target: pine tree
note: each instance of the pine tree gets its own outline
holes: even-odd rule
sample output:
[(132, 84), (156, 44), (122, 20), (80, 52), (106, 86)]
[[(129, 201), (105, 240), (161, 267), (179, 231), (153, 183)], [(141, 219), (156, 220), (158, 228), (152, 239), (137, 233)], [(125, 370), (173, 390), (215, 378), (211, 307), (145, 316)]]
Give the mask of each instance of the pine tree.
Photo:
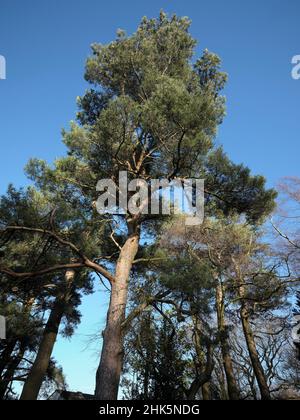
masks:
[[(57, 234), (59, 229), (67, 227), (70, 235), (78, 232), (78, 218), (74, 218), (74, 212), (69, 210), (67, 205), (62, 202), (58, 212), (54, 214), (52, 197), (39, 193), (32, 188), (18, 191), (10, 186), (6, 195), (1, 198), (0, 207), (1, 224), (4, 228), (1, 237), (1, 248), (2, 254), (1, 263), (10, 269), (4, 270), (1, 279), (1, 288), (3, 293), (3, 308), (1, 313), (7, 316), (7, 320), (9, 336), (1, 355), (1, 370), (3, 377), (1, 388), (1, 397), (3, 398), (9, 384), (16, 377), (15, 373), (27, 352), (27, 357), (32, 358), (32, 363), (24, 369), (22, 379), (25, 383), (21, 399), (36, 399), (49, 370), (51, 363), (51, 357), (56, 338), (63, 321), (65, 321), (65, 331), (70, 337), (80, 320), (80, 314), (76, 308), (80, 305), (82, 293), (90, 293), (92, 289), (91, 279), (87, 271), (83, 270), (79, 273), (74, 270), (66, 270), (66, 273), (43, 273), (43, 267), (50, 264), (57, 265), (63, 260), (72, 261), (72, 254), (66, 246), (59, 247), (56, 241), (47, 235), (47, 229), (50, 233)], [(22, 276), (19, 280), (17, 274), (36, 271), (37, 275), (33, 277)], [(44, 318), (49, 312), (49, 319), (44, 326)], [(70, 282), (64, 279), (69, 278), (70, 272), (74, 281)], [(54, 202), (58, 206), (58, 198)]]
[[(220, 94), (227, 77), (220, 69), (220, 58), (206, 50), (198, 60), (191, 61), (196, 43), (189, 33), (190, 21), (186, 18), (168, 17), (162, 12), (158, 19), (143, 19), (136, 32), (130, 36), (119, 30), (116, 40), (107, 45), (92, 45), (93, 55), (87, 61), (85, 79), (94, 86), (79, 101), (78, 123), (72, 122), (70, 132), (63, 132), (64, 142), (68, 149), (68, 156), (57, 160), (53, 169), (41, 160), (32, 160), (26, 170), (41, 191), (59, 194), (73, 204), (85, 221), (88, 217), (93, 226), (91, 244), (80, 238), (81, 247), (71, 246), (79, 258), (77, 266), (87, 266), (106, 278), (111, 283), (111, 298), (103, 340), (102, 353), (96, 380), (96, 398), (102, 400), (116, 399), (122, 367), (124, 331), (122, 327), (125, 317), (129, 284), (135, 259), (139, 251), (141, 235), (157, 230), (157, 219), (143, 215), (141, 211), (134, 215), (128, 213), (113, 220), (118, 227), (119, 242), (114, 235), (116, 231), (113, 225), (109, 236), (115, 244), (114, 267), (111, 271), (106, 268), (102, 243), (105, 238), (102, 233), (97, 237), (100, 217), (92, 213), (97, 199), (96, 183), (104, 177), (116, 182), (120, 171), (128, 171), (129, 179), (140, 178), (148, 184), (152, 178), (182, 179), (194, 177), (207, 179), (206, 196), (210, 212), (219, 209), (227, 214), (234, 210), (246, 216), (251, 222), (265, 216), (273, 208), (275, 195), (274, 191), (265, 191), (265, 180), (261, 177), (253, 177), (246, 167), (232, 164), (223, 152), (215, 148), (214, 139), (225, 112), (224, 99)], [(83, 254), (83, 248), (93, 247), (93, 252)], [(94, 253), (94, 244), (99, 244), (98, 254)], [(97, 262), (86, 256), (98, 257)]]

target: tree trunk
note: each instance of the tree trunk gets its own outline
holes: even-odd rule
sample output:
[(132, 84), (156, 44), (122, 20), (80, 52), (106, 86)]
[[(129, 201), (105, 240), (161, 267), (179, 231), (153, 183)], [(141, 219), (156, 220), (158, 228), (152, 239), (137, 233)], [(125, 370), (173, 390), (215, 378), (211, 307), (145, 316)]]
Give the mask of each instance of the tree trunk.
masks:
[(242, 306), (240, 312), (243, 328), (243, 330), (247, 346), (253, 369), (260, 391), (262, 400), (271, 400), (271, 396), (270, 392), (265, 375), (261, 362), (260, 362), (258, 353), (255, 342), (254, 336), (249, 320), (249, 314), (245, 303), (243, 300)]
[(65, 275), (66, 281), (66, 288), (63, 293), (57, 297), (49, 316), (38, 351), (37, 355), (27, 379), (25, 382), (20, 399), (23, 400), (36, 400), (37, 398), (44, 379), (45, 378), (53, 350), (57, 337), (60, 325), (64, 312), (66, 304), (70, 296), (70, 289), (73, 283), (75, 272), (72, 270), (68, 270)]
[(111, 294), (107, 318), (106, 328), (103, 334), (103, 344), (100, 363), (96, 375), (96, 381), (95, 398), (98, 400), (116, 400), (118, 396), (119, 383), (123, 364), (123, 335), (122, 324), (125, 319), (125, 314), (128, 296), (128, 288), (129, 278), (133, 262), (137, 253), (139, 244), (139, 228), (132, 228), (129, 236), (121, 250), (116, 267), (115, 282), (112, 283), (111, 290)]
[(260, 391), (262, 400), (271, 400), (271, 396), (267, 381), (262, 364), (261, 364), (256, 346), (253, 332), (250, 324), (249, 317), (249, 313), (246, 300), (245, 301), (246, 292), (243, 279), (240, 274), (239, 269), (237, 269), (238, 277), (238, 286), (239, 296), (241, 300), (241, 304), (240, 313), (243, 329), (245, 339), (248, 351), (251, 361), (253, 369)]
[[(203, 340), (202, 333), (202, 325), (201, 321), (198, 316), (192, 316), (194, 328), (193, 326), (193, 340), (195, 349), (197, 356), (197, 376), (186, 393), (187, 399), (190, 400), (194, 400), (201, 388), (202, 394), (207, 395), (204, 391), (209, 391), (210, 385), (209, 385), (212, 375), (214, 369), (213, 346), (208, 337)], [(204, 351), (203, 346), (203, 341), (205, 341), (206, 352)]]
[(17, 339), (12, 339), (14, 340), (9, 340), (6, 344), (6, 346), (2, 352), (1, 354), (0, 365), (0, 377), (2, 377), (3, 373), (11, 359), (16, 345), (17, 343)]
[[(22, 338), (20, 337), (11, 337), (6, 339), (5, 342), (5, 347), (1, 354), (0, 367), (0, 377), (1, 377), (8, 364), (11, 360), (14, 350), (19, 341), (21, 341), (20, 345), (20, 349), (22, 345)], [(23, 306), (23, 315), (24, 317), (28, 316), (29, 318), (31, 310), (34, 303), (35, 299), (34, 297), (29, 297), (25, 302)]]
[(219, 358), (219, 355), (217, 355), (217, 360), (219, 369), (219, 373), (217, 377), (218, 383), (219, 381), (220, 393), (220, 400), (228, 400), (228, 392), (226, 384), (226, 380), (225, 376), (223, 360), (222, 355)]
[(211, 389), (210, 382), (205, 383), (202, 387), (201, 392), (202, 390), (202, 396), (203, 400), (211, 400), (212, 398), (211, 393)]
[(0, 383), (0, 400), (3, 400), (5, 396), (11, 382), (13, 381), (15, 373), (23, 358), (25, 353), (26, 347), (22, 342), (20, 346), (18, 353), (11, 359), (7, 366), (7, 368)]
[(240, 394), (234, 374), (233, 365), (230, 353), (230, 346), (228, 342), (228, 334), (227, 327), (225, 321), (224, 290), (222, 283), (218, 282), (216, 290), (217, 318), (218, 316), (218, 330), (220, 334), (221, 342), (221, 347), (223, 363), (224, 368), (226, 377), (228, 391), (228, 395), (230, 400), (240, 400)]
[[(15, 338), (11, 338), (5, 341), (6, 345), (5, 349), (1, 352), (0, 371), (0, 400), (4, 398), (11, 381), (19, 365), (23, 358), (24, 354), (26, 350), (26, 346), (24, 343), (24, 338), (20, 337)], [(23, 306), (23, 317), (30, 316), (31, 309), (34, 303), (35, 299), (34, 297), (28, 297)], [(14, 356), (14, 354), (17, 344), (19, 349), (17, 355)]]

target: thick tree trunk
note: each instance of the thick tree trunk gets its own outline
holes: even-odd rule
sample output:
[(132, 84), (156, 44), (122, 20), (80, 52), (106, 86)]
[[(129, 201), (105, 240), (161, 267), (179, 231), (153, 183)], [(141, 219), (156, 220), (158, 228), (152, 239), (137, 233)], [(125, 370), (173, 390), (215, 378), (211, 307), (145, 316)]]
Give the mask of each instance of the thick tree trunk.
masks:
[(57, 337), (60, 325), (64, 312), (66, 304), (70, 296), (69, 293), (76, 273), (72, 270), (67, 271), (65, 276), (66, 280), (66, 288), (63, 294), (57, 297), (49, 316), (38, 351), (37, 355), (33, 364), (32, 368), (24, 385), (20, 399), (23, 400), (36, 400), (37, 398), (44, 379), (45, 378), (53, 350)]
[(252, 365), (255, 376), (260, 390), (262, 400), (271, 400), (271, 396), (269, 388), (267, 382), (263, 367), (259, 359), (258, 351), (257, 350), (253, 332), (249, 320), (249, 314), (245, 302), (243, 302), (240, 313), (243, 327), (243, 330), (248, 350)]
[(210, 382), (205, 383), (202, 387), (201, 392), (202, 390), (202, 396), (203, 400), (210, 400), (212, 399), (211, 392), (211, 386)]
[(139, 240), (139, 229), (135, 228), (130, 234), (120, 252), (116, 267), (115, 282), (112, 283), (111, 290), (111, 295), (107, 318), (106, 328), (103, 334), (103, 344), (101, 358), (96, 377), (95, 399), (99, 400), (116, 400), (118, 396), (119, 383), (123, 364), (123, 338), (122, 324), (125, 319), (125, 314), (128, 296), (128, 285), (130, 274), (134, 260), (138, 250)]
[(240, 394), (238, 386), (235, 377), (233, 367), (232, 359), (230, 353), (230, 346), (228, 340), (228, 333), (225, 320), (224, 291), (223, 285), (219, 282), (216, 289), (216, 300), (217, 308), (218, 326), (218, 330), (220, 334), (221, 340), (221, 347), (223, 363), (224, 368), (226, 377), (228, 391), (228, 395), (230, 400), (240, 400)]

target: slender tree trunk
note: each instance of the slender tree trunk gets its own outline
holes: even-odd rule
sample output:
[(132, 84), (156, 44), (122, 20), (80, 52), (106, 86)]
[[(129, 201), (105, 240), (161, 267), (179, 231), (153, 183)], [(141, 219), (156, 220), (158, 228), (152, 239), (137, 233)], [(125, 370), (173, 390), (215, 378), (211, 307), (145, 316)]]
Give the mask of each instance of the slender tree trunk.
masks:
[(233, 262), (235, 267), (237, 278), (238, 293), (241, 303), (240, 314), (244, 335), (254, 374), (259, 387), (262, 400), (272, 400), (271, 396), (270, 391), (264, 371), (263, 367), (259, 359), (259, 355), (257, 350), (254, 335), (250, 323), (250, 319), (247, 301), (246, 300), (246, 291), (244, 279), (239, 266), (233, 258)]
[(145, 368), (144, 376), (143, 387), (143, 398), (144, 400), (148, 400), (149, 399), (148, 395), (149, 387), (149, 370), (147, 365)]
[(37, 355), (33, 364), (32, 368), (24, 385), (20, 399), (23, 400), (36, 400), (37, 398), (44, 379), (45, 378), (53, 350), (57, 337), (61, 321), (65, 310), (65, 306), (70, 296), (70, 289), (73, 283), (75, 274), (76, 273), (72, 270), (67, 271), (65, 276), (66, 280), (66, 288), (63, 293), (57, 297), (49, 316), (38, 351)]
[(22, 342), (20, 346), (18, 353), (11, 359), (7, 366), (7, 368), (0, 383), (0, 400), (3, 400), (11, 382), (13, 381), (15, 373), (23, 358), (25, 353), (26, 347)]
[(143, 398), (144, 400), (148, 400), (149, 398), (149, 390), (150, 376), (150, 372), (149, 361), (153, 362), (152, 361), (152, 360), (149, 349), (150, 348), (146, 347), (146, 361), (147, 361), (145, 365), (143, 385)]
[[(1, 377), (9, 362), (11, 361), (14, 350), (19, 341), (21, 341), (20, 344), (20, 349), (22, 346), (22, 338), (18, 337), (19, 338), (11, 337), (6, 340), (5, 341), (6, 346), (2, 352), (1, 354), (0, 367), (0, 377)], [(23, 306), (23, 316), (30, 316), (30, 313), (35, 300), (35, 298), (33, 297), (29, 297), (25, 302)]]
[(258, 400), (256, 384), (256, 379), (254, 374), (253, 373), (253, 377), (249, 377), (249, 380), (248, 380), (252, 395), (253, 399), (254, 400)]
[(242, 306), (240, 312), (243, 328), (243, 330), (247, 346), (253, 369), (260, 391), (262, 400), (271, 400), (271, 396), (264, 370), (260, 361), (255, 341), (253, 332), (249, 320), (249, 314), (245, 303), (243, 300)]
[(240, 400), (240, 394), (235, 377), (233, 367), (232, 359), (230, 353), (230, 346), (228, 340), (228, 333), (226, 323), (225, 321), (224, 290), (222, 283), (218, 282), (216, 289), (216, 302), (217, 306), (218, 328), (221, 339), (221, 347), (223, 363), (224, 368), (226, 377), (228, 391), (228, 395), (230, 400)]
[(129, 236), (121, 250), (116, 267), (115, 282), (112, 282), (110, 302), (107, 317), (107, 321), (105, 330), (103, 334), (103, 344), (100, 363), (96, 375), (96, 381), (95, 398), (98, 400), (116, 400), (118, 396), (119, 383), (123, 364), (123, 338), (122, 324), (125, 319), (125, 314), (128, 296), (128, 284), (133, 262), (138, 251), (139, 239), (139, 228), (134, 228), (130, 227)]
[[(18, 367), (24, 356), (26, 350), (26, 346), (24, 343), (24, 338), (17, 337), (19, 338), (13, 338), (6, 340), (6, 347), (1, 354), (0, 369), (0, 400), (4, 398), (5, 395), (13, 377)], [(34, 303), (35, 299), (34, 297), (28, 297), (23, 306), (23, 317), (30, 316), (31, 309)], [(13, 355), (15, 350), (18, 343), (19, 343), (19, 349), (17, 355)]]
[(17, 344), (17, 340), (15, 339), (13, 340), (9, 340), (6, 346), (2, 352), (1, 354), (0, 367), (0, 377), (2, 377), (3, 373), (11, 359), (16, 345)]
[(190, 388), (186, 394), (188, 400), (195, 400), (197, 393), (201, 390), (203, 394), (207, 396), (204, 391), (209, 391), (209, 384), (214, 368), (213, 347), (212, 343), (208, 341), (208, 337), (206, 340), (206, 352), (203, 348), (202, 325), (201, 321), (198, 316), (192, 316), (194, 328), (193, 340), (195, 349), (197, 356), (197, 376), (190, 386)]
[(241, 304), (240, 313), (243, 329), (245, 339), (248, 351), (251, 361), (253, 369), (260, 391), (262, 400), (271, 400), (271, 396), (267, 381), (262, 364), (261, 364), (256, 346), (253, 332), (250, 324), (249, 317), (249, 313), (246, 300), (245, 301), (246, 292), (243, 279), (240, 272), (238, 266), (236, 270), (238, 275), (238, 288), (239, 296), (241, 300)]

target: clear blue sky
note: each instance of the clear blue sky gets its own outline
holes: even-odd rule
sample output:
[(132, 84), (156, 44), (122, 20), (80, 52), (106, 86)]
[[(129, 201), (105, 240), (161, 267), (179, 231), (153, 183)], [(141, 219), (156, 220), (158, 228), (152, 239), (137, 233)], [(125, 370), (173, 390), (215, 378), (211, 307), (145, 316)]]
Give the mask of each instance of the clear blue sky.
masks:
[[(192, 19), (191, 33), (199, 41), (197, 54), (206, 48), (222, 56), (224, 70), (229, 73), (229, 82), (226, 90), (228, 115), (220, 130), (218, 140), (235, 162), (244, 162), (256, 173), (265, 174), (270, 185), (275, 185), (279, 178), (288, 175), (299, 175), (300, 97), (300, 80), (296, 81), (291, 78), (291, 58), (300, 53), (299, 21), (300, 17), (300, 0), (192, 0), (170, 1), (116, 0), (112, 2), (97, 0), (0, 0), (0, 55), (5, 55), (7, 62), (7, 81), (0, 80), (0, 193), (4, 192), (9, 181), (21, 187), (27, 183), (22, 169), (30, 157), (46, 158), (50, 163), (56, 157), (64, 153), (60, 132), (76, 114), (75, 98), (87, 88), (83, 79), (84, 62), (90, 51), (89, 47), (92, 42), (106, 43), (114, 38), (116, 29), (123, 28), (130, 33), (135, 30), (142, 16), (157, 16), (161, 8), (168, 12), (188, 16)], [(104, 322), (106, 296), (100, 293), (86, 299), (82, 309), (84, 314), (83, 323), (71, 343), (60, 340), (54, 354), (64, 367), (71, 389), (93, 392), (95, 355), (92, 349), (83, 354), (88, 335), (96, 333)]]

